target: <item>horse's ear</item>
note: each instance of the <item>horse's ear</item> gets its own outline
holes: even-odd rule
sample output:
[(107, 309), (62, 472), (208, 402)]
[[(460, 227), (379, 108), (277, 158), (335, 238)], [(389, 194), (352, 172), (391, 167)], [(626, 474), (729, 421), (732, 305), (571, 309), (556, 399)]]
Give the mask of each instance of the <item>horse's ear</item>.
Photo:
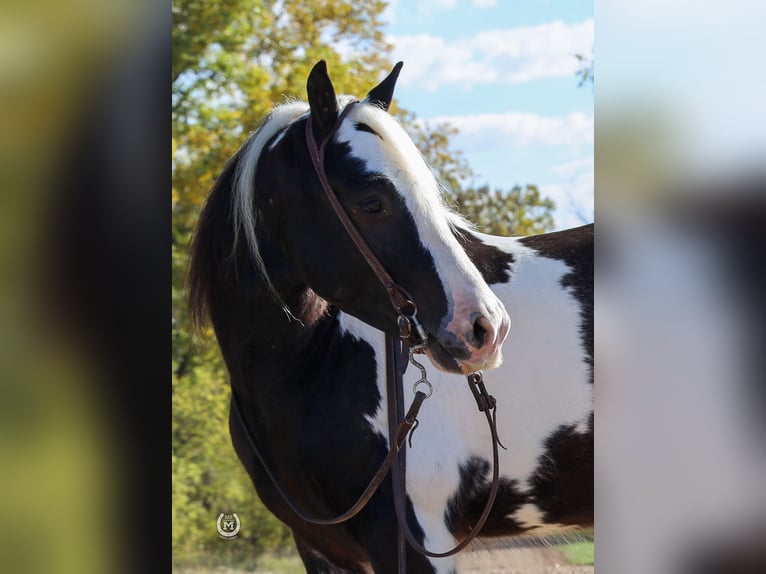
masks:
[(394, 67), (386, 78), (369, 92), (366, 98), (367, 102), (372, 103), (381, 107), (387, 111), (391, 103), (396, 82), (404, 62), (400, 61)]
[(334, 88), (328, 74), (326, 62), (322, 59), (313, 68), (308, 77), (307, 84), (308, 101), (310, 106), (314, 135), (318, 142), (322, 140), (326, 134), (330, 132), (338, 118), (338, 105)]

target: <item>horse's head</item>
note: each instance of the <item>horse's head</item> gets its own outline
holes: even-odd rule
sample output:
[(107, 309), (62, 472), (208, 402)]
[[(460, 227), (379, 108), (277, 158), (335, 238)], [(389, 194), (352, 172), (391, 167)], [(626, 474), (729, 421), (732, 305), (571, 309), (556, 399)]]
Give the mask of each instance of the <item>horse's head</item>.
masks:
[(497, 366), (502, 361), (501, 347), (511, 323), (502, 303), (489, 288), (456, 238), (458, 217), (444, 205), (436, 179), (407, 133), (387, 111), (401, 64), (363, 100), (341, 117), (351, 98), (337, 97), (323, 61), (310, 72), (307, 85), (309, 105), (287, 104), (281, 113), (292, 114), (292, 120), (262, 136), (261, 151), (249, 164), (246, 158), (239, 170), (239, 180), (251, 178), (255, 192), (243, 196), (241, 183), (238, 202), (240, 212), (239, 221), (253, 249), (265, 241), (270, 245), (269, 252), (255, 253), (267, 269), (276, 266), (335, 306), (386, 332), (397, 334), (397, 315), (383, 286), (335, 213), (322, 187), (308, 149), (306, 125), (310, 116), (314, 139), (319, 143), (330, 135), (324, 150), (323, 165), (330, 185), (353, 224), (391, 277), (410, 294), (417, 307), (417, 317), (428, 333), (427, 351), (436, 365), (448, 371), (465, 373)]

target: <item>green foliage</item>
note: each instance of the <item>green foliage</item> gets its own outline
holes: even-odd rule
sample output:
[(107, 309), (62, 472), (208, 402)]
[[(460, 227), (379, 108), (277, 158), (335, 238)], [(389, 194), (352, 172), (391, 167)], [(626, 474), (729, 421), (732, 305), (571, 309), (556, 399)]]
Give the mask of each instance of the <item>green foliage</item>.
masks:
[(589, 566), (594, 564), (594, 545), (593, 541), (582, 541), (558, 546), (565, 555), (570, 564), (581, 566)]
[(553, 225), (552, 212), (555, 206), (551, 199), (542, 197), (537, 186), (529, 184), (524, 188), (516, 186), (506, 191), (496, 189), (492, 192), (487, 185), (477, 188), (472, 187), (456, 190), (449, 194), (449, 199), (455, 203), (458, 211), (475, 224), (480, 231), (496, 235), (511, 236), (521, 236), (539, 234), (551, 229)]
[[(386, 3), (381, 0), (308, 0), (301, 2), (279, 2), (272, 0), (173, 0), (172, 113), (172, 259), (173, 509), (173, 552), (175, 564), (254, 566), (256, 558), (266, 550), (277, 553), (293, 546), (287, 531), (261, 504), (231, 445), (228, 430), (229, 390), (226, 371), (210, 329), (193, 337), (190, 331), (186, 283), (190, 239), (204, 198), (227, 160), (275, 104), (292, 97), (305, 98), (305, 81), (311, 66), (319, 59), (327, 60), (337, 92), (363, 95), (391, 68), (390, 49), (382, 30), (381, 16)], [(451, 126), (429, 126), (395, 104), (390, 111), (399, 117), (454, 202), (485, 231), (503, 234), (540, 232), (550, 227), (551, 201), (542, 199), (534, 186), (502, 192), (462, 187), (473, 174), (463, 156), (451, 148), (450, 140), (456, 132)], [(216, 533), (215, 522), (220, 512), (238, 512), (242, 526), (238, 539), (223, 542)]]
[[(200, 366), (184, 376), (173, 378), (173, 481), (172, 538), (174, 558), (177, 563), (198, 563), (208, 561), (212, 555), (216, 562), (241, 564), (244, 557), (254, 558), (266, 549), (279, 549), (291, 545), (291, 539), (285, 527), (268, 512), (259, 500), (230, 443), (228, 432), (228, 390), (221, 365)], [(237, 512), (242, 523), (239, 538), (229, 541), (220, 540), (216, 530), (216, 518), (220, 512)]]

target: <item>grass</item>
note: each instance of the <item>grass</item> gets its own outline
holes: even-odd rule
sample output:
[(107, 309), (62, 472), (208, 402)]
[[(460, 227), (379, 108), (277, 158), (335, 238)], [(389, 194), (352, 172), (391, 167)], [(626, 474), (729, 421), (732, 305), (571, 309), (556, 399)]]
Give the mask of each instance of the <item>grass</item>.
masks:
[(594, 545), (592, 541), (580, 542), (565, 544), (558, 547), (564, 553), (568, 560), (572, 565), (583, 566), (589, 566), (594, 564)]
[(215, 566), (203, 565), (175, 566), (173, 569), (173, 574), (291, 574), (305, 574), (305, 569), (301, 560), (296, 554), (291, 555), (265, 554), (256, 559), (254, 566), (243, 565), (238, 567)]
[[(235, 568), (198, 566), (192, 567), (177, 567), (172, 570), (174, 574), (301, 574), (305, 572), (302, 561), (297, 555), (265, 554), (258, 558), (254, 568), (252, 569), (246, 567), (242, 569)], [(590, 566), (594, 564), (594, 545), (592, 541), (583, 541), (557, 545), (558, 549), (564, 554), (571, 565), (578, 566)]]
[(303, 563), (298, 556), (279, 556), (265, 555), (259, 558), (256, 569), (259, 574), (305, 574), (305, 569)]

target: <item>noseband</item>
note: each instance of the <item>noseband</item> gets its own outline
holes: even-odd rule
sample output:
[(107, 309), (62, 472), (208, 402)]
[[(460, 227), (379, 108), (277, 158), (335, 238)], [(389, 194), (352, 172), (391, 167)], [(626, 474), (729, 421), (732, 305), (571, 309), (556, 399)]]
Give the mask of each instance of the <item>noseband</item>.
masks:
[[(465, 539), (449, 551), (439, 553), (430, 551), (421, 545), (410, 530), (406, 514), (406, 451), (403, 447), (409, 435), (411, 445), (412, 435), (418, 424), (417, 416), (423, 403), (431, 394), (432, 388), (423, 365), (414, 358), (414, 354), (423, 353), (429, 336), (417, 318), (417, 307), (408, 292), (395, 282), (354, 225), (331, 186), (324, 167), (324, 150), (335, 135), (346, 117), (358, 101), (354, 101), (344, 108), (333, 127), (317, 146), (314, 136), (310, 114), (305, 127), (305, 136), (308, 149), (316, 174), (331, 206), (350, 237), (384, 288), (397, 315), (398, 340), (386, 333), (386, 359), (389, 442), (389, 453), (354, 505), (346, 512), (333, 518), (316, 518), (300, 510), (284, 491), (270, 470), (243, 415), (236, 393), (232, 390), (232, 408), (253, 451), (285, 503), (304, 521), (318, 525), (328, 525), (346, 522), (358, 514), (367, 504), (392, 468), (394, 503), (398, 526), (398, 566), (400, 574), (406, 574), (406, 543), (410, 544), (416, 551), (426, 556), (439, 558), (453, 555), (465, 548), (480, 532), (491, 512), (499, 487), (499, 440), (496, 427), (496, 401), (486, 390), (481, 371), (468, 375), (469, 387), (480, 411), (485, 415), (492, 439), (493, 461), (493, 474), (488, 499), (482, 514)], [(415, 397), (404, 414), (403, 377), (407, 367), (407, 352), (409, 362), (421, 371), (421, 377), (414, 385)], [(426, 388), (427, 392), (418, 389), (422, 386)]]

